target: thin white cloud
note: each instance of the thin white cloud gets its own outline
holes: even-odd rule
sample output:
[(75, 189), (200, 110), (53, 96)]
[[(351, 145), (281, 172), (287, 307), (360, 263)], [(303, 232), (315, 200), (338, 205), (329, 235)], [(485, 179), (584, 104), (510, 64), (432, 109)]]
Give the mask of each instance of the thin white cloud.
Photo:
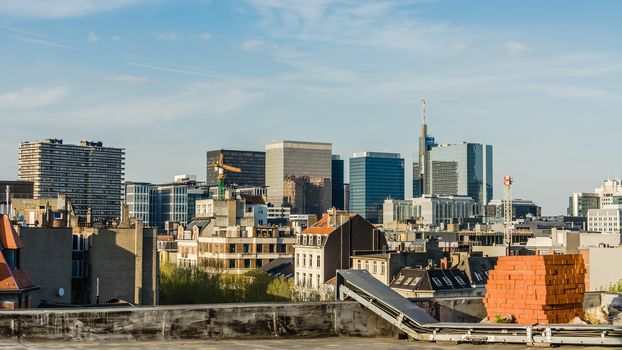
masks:
[(32, 37), (22, 36), (16, 35), (18, 36), (11, 36), (13, 37), (24, 42), (40, 45), (59, 48), (67, 49), (71, 49), (75, 50), (78, 49), (77, 47), (61, 44), (51, 41), (44, 39)]
[(258, 39), (247, 39), (241, 44), (240, 48), (245, 51), (262, 51), (266, 48), (267, 44), (262, 40)]
[(235, 78), (197, 68), (178, 65), (171, 65), (174, 67), (168, 67), (159, 65), (145, 64), (133, 62), (126, 63), (131, 66), (148, 69), (167, 72), (188, 75), (192, 75), (225, 80), (236, 80)]
[(42, 45), (60, 48), (71, 49), (77, 49), (77, 47), (61, 43), (59, 39), (46, 35), (13, 27), (2, 25), (0, 25), (0, 29), (14, 33), (20, 34), (18, 35), (10, 35), (12, 37), (25, 42)]
[(207, 118), (216, 118), (229, 113), (248, 104), (262, 96), (260, 92), (238, 88), (228, 82), (191, 84), (180, 91), (146, 96), (121, 96), (99, 92), (94, 95), (86, 95), (81, 98), (90, 101), (84, 104), (78, 99), (73, 99), (61, 109), (30, 112), (26, 110), (20, 114), (20, 118), (25, 121), (43, 123), (50, 123), (65, 122), (77, 127), (85, 126), (110, 128), (118, 123), (123, 123), (127, 125), (151, 125), (155, 122), (164, 122), (196, 117)]
[(113, 75), (115, 76), (110, 76), (106, 77), (106, 80), (121, 82), (132, 83), (144, 83), (148, 81), (148, 79), (144, 77), (131, 75)]
[(32, 86), (17, 90), (6, 92), (0, 94), (0, 110), (27, 110), (51, 104), (59, 100), (66, 95), (69, 90), (69, 88), (65, 86), (59, 86), (47, 88), (45, 87), (36, 87)]
[(522, 44), (518, 42), (514, 41), (515, 42), (509, 42), (504, 45), (504, 49), (508, 52), (514, 54), (524, 52), (529, 50), (529, 48)]
[(143, 0), (41, 0), (0, 0), (0, 14), (16, 17), (45, 18), (53, 18), (76, 17), (84, 16), (102, 12), (111, 11), (130, 6), (142, 1)]
[(92, 43), (98, 42), (99, 38), (94, 32), (90, 32), (89, 31), (87, 40)]
[(210, 40), (212, 38), (212, 34), (208, 32), (203, 32), (199, 34), (199, 37), (203, 40)]
[(164, 41), (175, 41), (178, 37), (177, 33), (174, 31), (167, 31), (163, 32), (157, 32), (153, 33), (153, 35), (156, 39)]
[(118, 43), (122, 41), (122, 40), (121, 36), (116, 35), (112, 35), (114, 36), (111, 36), (111, 40), (116, 43)]

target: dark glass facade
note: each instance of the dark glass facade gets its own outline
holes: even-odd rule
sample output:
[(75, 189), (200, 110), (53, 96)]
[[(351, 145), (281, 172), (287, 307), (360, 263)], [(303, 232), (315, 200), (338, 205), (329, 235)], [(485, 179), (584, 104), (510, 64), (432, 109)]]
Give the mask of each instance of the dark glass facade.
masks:
[(216, 186), (218, 173), (208, 165), (218, 160), (220, 153), (224, 154), (225, 164), (242, 169), (240, 173), (226, 172), (225, 184), (232, 186), (265, 186), (265, 152), (253, 151), (227, 150), (213, 150), (207, 152), (206, 184), (210, 186)]
[(404, 199), (404, 159), (400, 158), (399, 154), (387, 153), (364, 152), (362, 153), (357, 153), (349, 160), (350, 182), (350, 211), (354, 212), (359, 214), (369, 221), (376, 224), (382, 222), (382, 209), (384, 200), (388, 198), (397, 199)]
[(338, 156), (333, 155), (332, 162), (332, 172), (331, 176), (332, 182), (332, 207), (341, 210), (345, 210), (344, 197), (344, 160), (340, 160)]

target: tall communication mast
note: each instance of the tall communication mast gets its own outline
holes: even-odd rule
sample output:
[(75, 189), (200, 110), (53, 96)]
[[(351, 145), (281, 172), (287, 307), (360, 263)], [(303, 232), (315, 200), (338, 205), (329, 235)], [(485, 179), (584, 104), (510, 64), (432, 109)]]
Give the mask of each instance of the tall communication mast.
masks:
[(504, 230), (505, 228), (504, 237), (504, 244), (506, 247), (506, 255), (510, 256), (510, 249), (512, 242), (512, 232), (511, 225), (513, 212), (512, 209), (512, 188), (513, 179), (509, 176), (505, 176), (504, 179)]

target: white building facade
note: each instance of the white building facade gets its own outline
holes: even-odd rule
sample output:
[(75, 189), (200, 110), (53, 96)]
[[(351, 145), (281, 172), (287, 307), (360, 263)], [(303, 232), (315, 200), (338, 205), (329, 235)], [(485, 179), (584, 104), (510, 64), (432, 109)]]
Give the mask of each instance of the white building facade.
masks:
[(620, 227), (621, 229), (620, 221), (622, 214), (622, 205), (610, 205), (600, 209), (590, 209), (588, 212), (588, 231), (593, 232), (599, 232), (608, 234), (619, 233), (621, 232)]
[(443, 223), (454, 223), (458, 222), (462, 219), (476, 216), (478, 204), (471, 197), (463, 196), (445, 196), (425, 195), (421, 197), (404, 200), (398, 200), (388, 199), (384, 201), (383, 208), (383, 224), (385, 225), (391, 222), (405, 222), (408, 220), (414, 220), (421, 219), (424, 225), (435, 226), (439, 226)]

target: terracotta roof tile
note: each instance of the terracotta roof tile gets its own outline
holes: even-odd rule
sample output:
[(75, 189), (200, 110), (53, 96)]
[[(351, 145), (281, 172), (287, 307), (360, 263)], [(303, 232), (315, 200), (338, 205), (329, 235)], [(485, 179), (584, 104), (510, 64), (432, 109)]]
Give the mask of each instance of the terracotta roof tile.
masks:
[[(324, 214), (321, 219), (314, 224), (303, 231), (304, 234), (321, 234), (328, 235), (335, 231), (339, 227), (333, 227), (328, 225), (328, 220), (329, 214)], [(349, 219), (353, 218), (358, 214), (348, 214)]]
[(15, 249), (23, 248), (24, 247), (23, 243), (14, 228), (9, 219), (7, 215), (2, 215), (0, 221), (0, 243), (2, 244), (2, 248)]

